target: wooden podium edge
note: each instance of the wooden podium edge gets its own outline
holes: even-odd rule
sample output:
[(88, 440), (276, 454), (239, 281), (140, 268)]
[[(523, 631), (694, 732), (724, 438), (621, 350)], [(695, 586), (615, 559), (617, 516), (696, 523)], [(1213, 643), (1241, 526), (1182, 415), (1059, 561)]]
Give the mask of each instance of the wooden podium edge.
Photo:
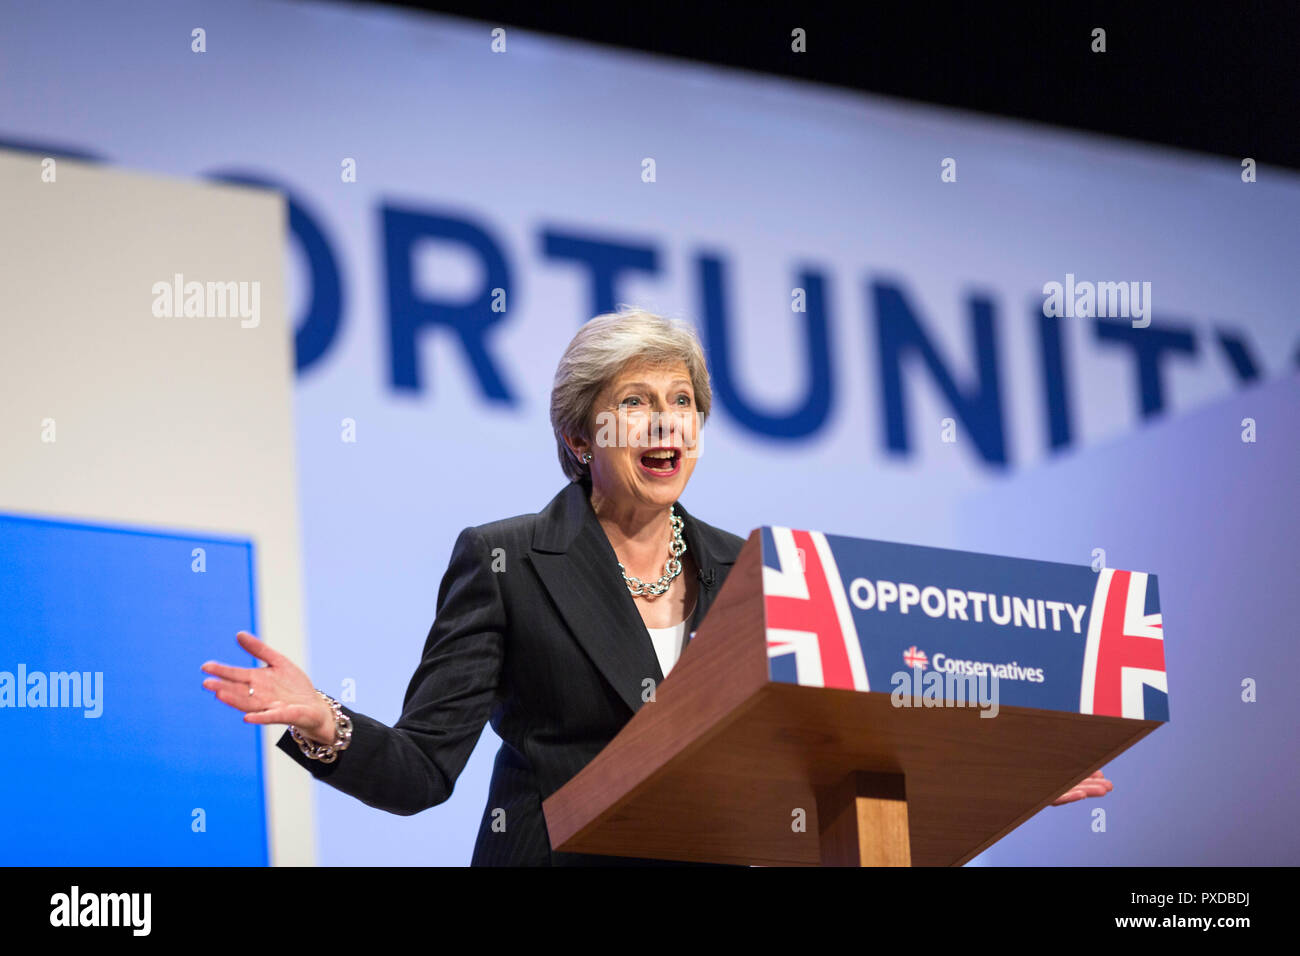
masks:
[[(959, 867), (964, 865), (1034, 816), (1051, 805), (1057, 797), (1064, 794), (1084, 777), (1076, 777), (1063, 782), (1056, 796), (1049, 797), (973, 850), (953, 863), (952, 867)], [(1159, 727), (1165, 724), (1161, 721), (1141, 721), (1145, 726), (1106, 754), (1105, 758), (1095, 763), (1083, 776), (1085, 777), (1098, 770), (1135, 745)], [(1060, 712), (1068, 716), (1072, 716), (1065, 712)]]

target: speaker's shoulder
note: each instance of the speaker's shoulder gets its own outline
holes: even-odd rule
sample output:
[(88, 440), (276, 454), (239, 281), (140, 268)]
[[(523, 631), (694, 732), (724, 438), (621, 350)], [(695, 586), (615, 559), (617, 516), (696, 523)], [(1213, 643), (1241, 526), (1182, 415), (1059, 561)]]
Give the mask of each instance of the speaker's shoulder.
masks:
[(531, 543), (539, 516), (535, 513), (517, 515), (499, 519), (475, 526), (473, 530), (491, 547), (508, 547), (522, 544), (525, 548)]

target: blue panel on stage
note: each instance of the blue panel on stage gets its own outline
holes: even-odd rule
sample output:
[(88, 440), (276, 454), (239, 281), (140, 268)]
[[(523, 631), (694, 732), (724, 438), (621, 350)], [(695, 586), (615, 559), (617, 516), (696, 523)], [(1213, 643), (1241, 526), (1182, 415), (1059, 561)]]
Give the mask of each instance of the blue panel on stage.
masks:
[(203, 688), (202, 662), (214, 658), (243, 667), (257, 664), (233, 642), (237, 630), (256, 632), (253, 549), (250, 541), (0, 514), (0, 754), (0, 865), (267, 865), (268, 853), (260, 732)]

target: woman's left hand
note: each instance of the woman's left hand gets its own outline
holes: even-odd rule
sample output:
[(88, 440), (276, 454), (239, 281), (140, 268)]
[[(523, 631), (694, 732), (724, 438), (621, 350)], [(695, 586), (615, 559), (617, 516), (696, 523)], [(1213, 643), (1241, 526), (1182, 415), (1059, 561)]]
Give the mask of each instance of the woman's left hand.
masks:
[(1101, 797), (1113, 789), (1113, 783), (1105, 778), (1102, 771), (1098, 770), (1063, 794), (1054, 801), (1050, 806), (1059, 806), (1078, 801), (1087, 797)]

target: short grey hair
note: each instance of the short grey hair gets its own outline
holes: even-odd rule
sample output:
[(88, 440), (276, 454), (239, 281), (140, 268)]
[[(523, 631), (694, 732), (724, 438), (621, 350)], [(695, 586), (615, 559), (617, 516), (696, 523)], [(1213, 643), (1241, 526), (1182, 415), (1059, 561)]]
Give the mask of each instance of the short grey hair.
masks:
[(687, 368), (694, 393), (699, 426), (703, 426), (711, 408), (711, 387), (702, 345), (693, 327), (683, 321), (666, 318), (644, 310), (621, 306), (619, 311), (596, 316), (584, 324), (565, 349), (557, 368), (551, 393), (550, 416), (562, 470), (573, 481), (589, 475), (589, 469), (567, 445), (564, 435), (577, 435), (591, 442), (595, 402), (607, 385), (630, 363), (683, 364)]

